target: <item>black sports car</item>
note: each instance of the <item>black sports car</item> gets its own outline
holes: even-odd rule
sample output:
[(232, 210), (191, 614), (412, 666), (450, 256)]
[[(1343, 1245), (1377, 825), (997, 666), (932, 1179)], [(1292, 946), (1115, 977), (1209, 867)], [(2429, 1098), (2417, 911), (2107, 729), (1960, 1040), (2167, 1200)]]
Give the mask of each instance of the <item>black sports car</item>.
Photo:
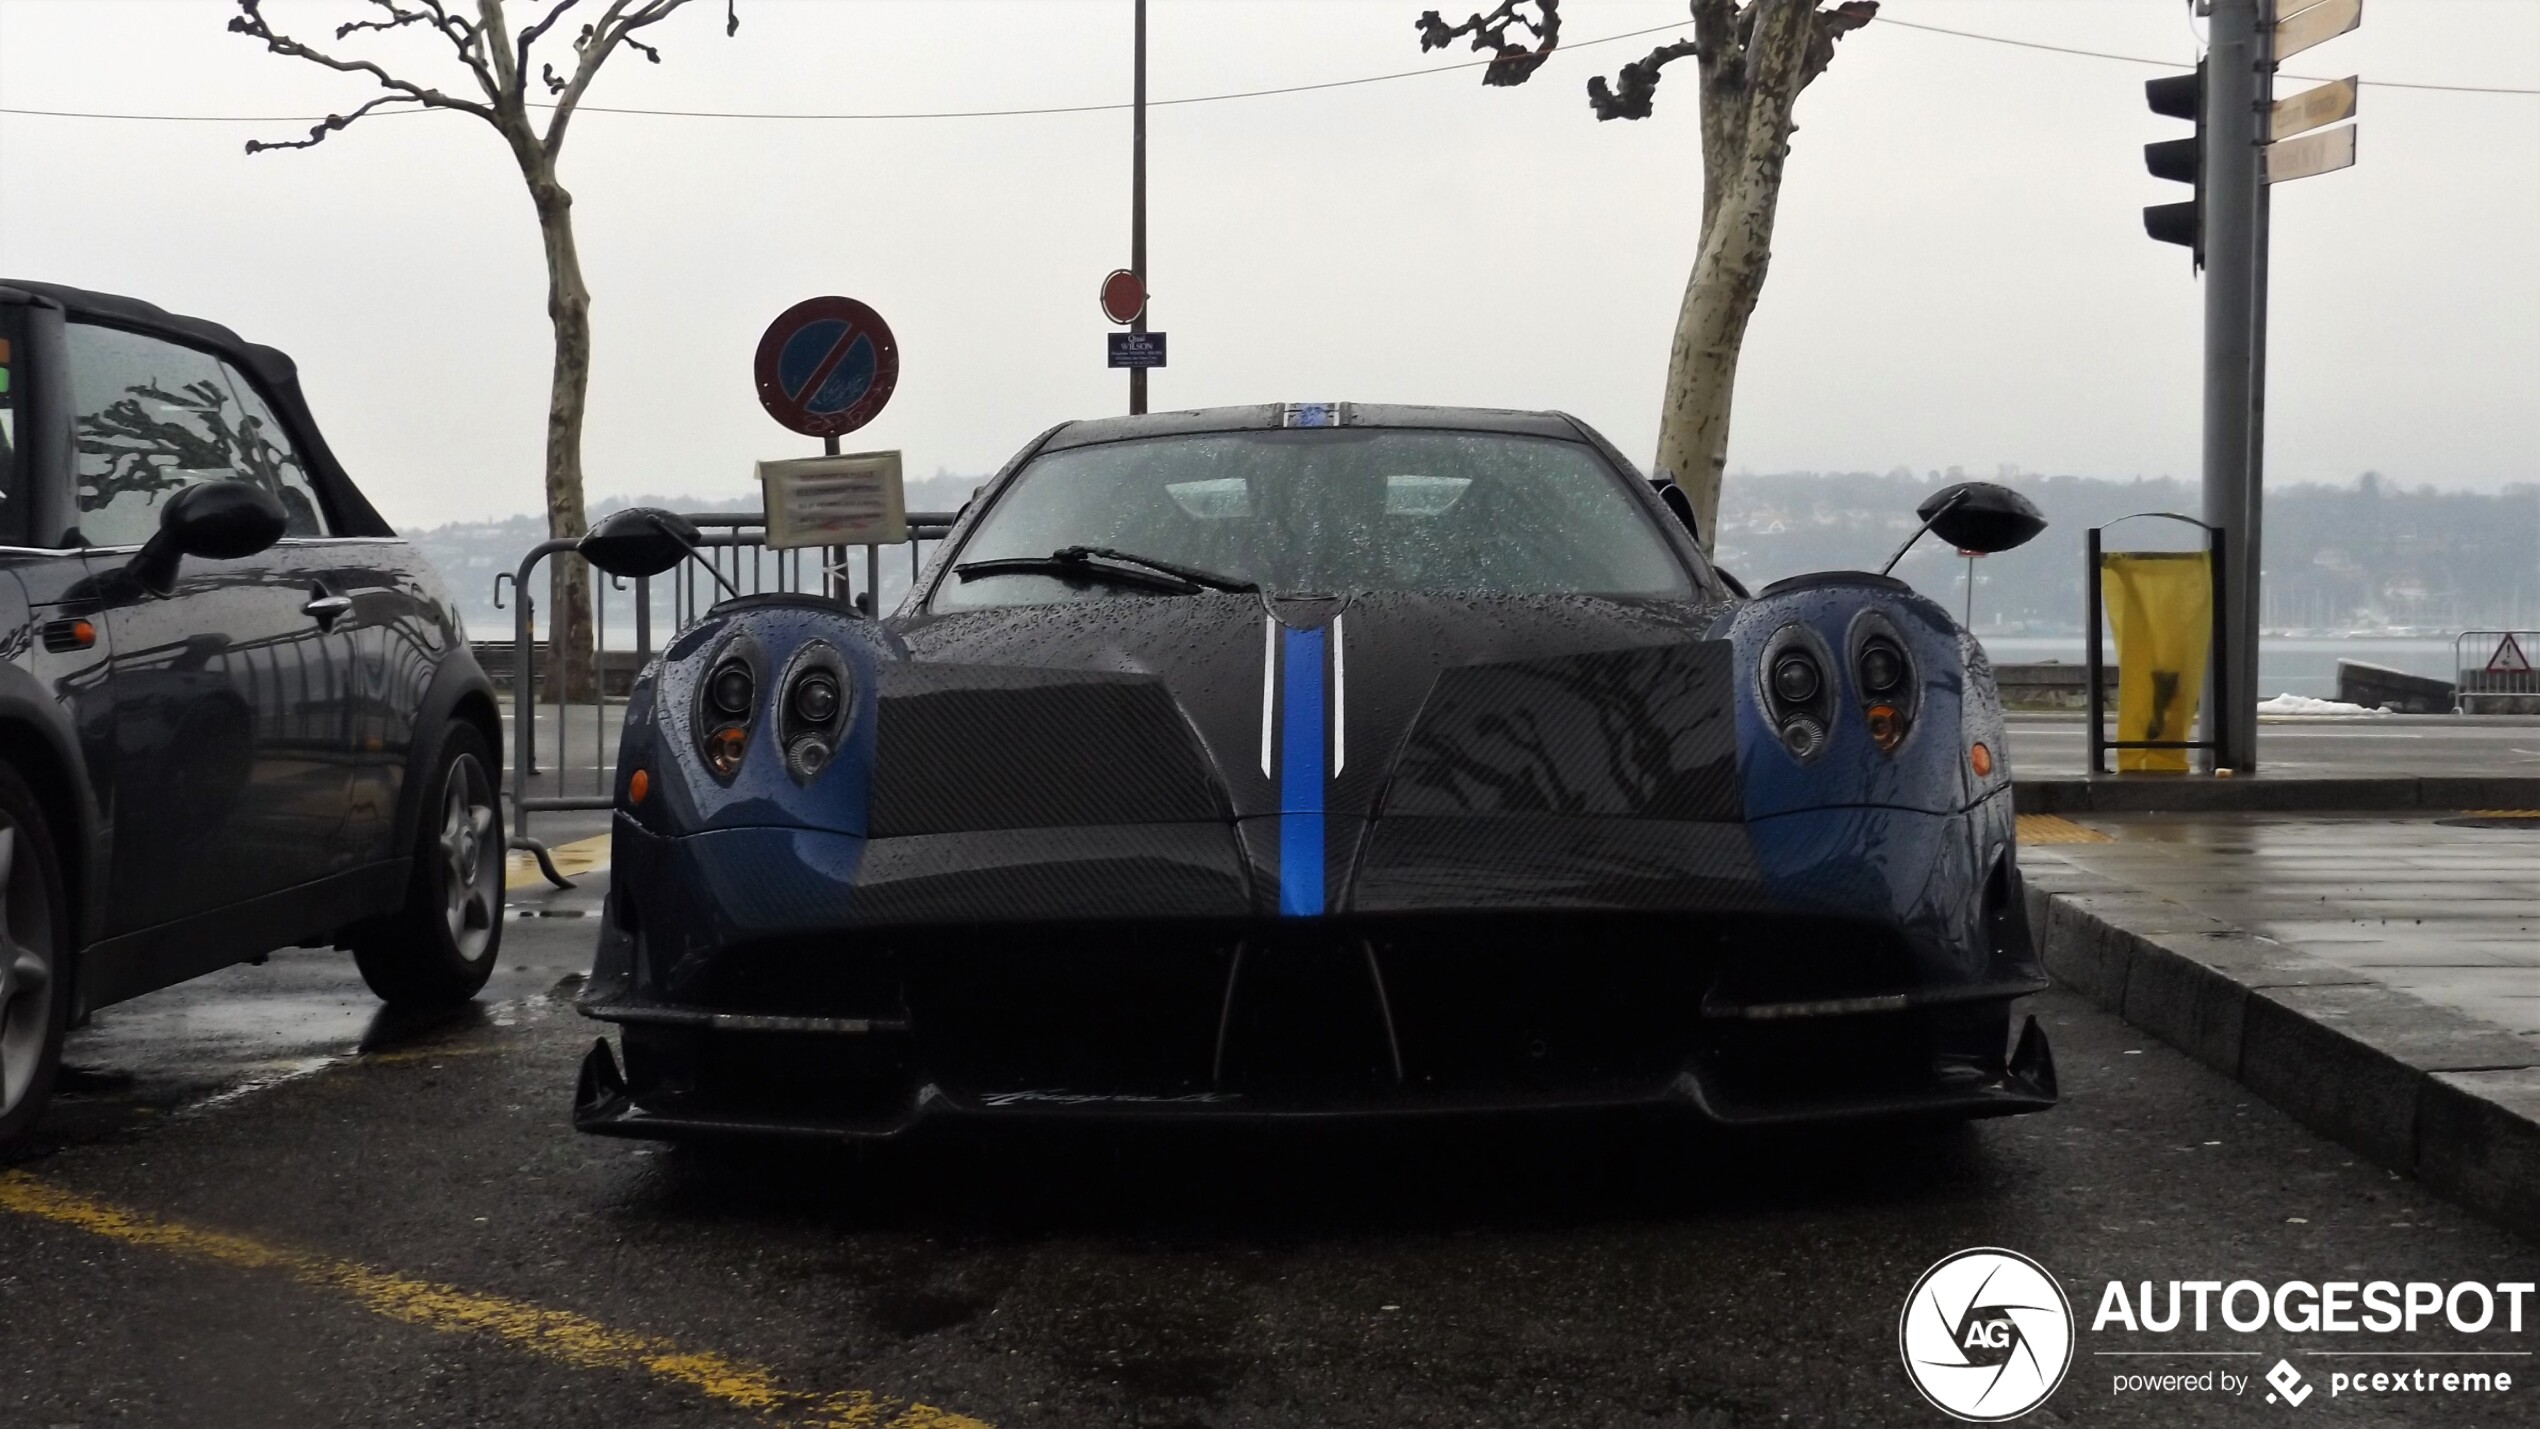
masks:
[[(633, 690), (619, 765), (611, 896), (583, 1012), (620, 1027), (624, 1066), (603, 1039), (585, 1060), (574, 1120), (584, 1130), (641, 1137), (734, 1130), (875, 1137), (940, 1117), (1260, 1117), (1661, 1104), (1731, 1123), (1885, 1114), (1993, 1115), (2053, 1105), (2052, 1059), (2033, 1019), (2013, 1041), (2011, 1003), (2045, 986), (2024, 917), (1998, 698), (1982, 651), (1939, 607), (1888, 576), (1839, 571), (1786, 580), (1751, 598), (1703, 558), (1682, 492), (1645, 482), (1601, 436), (1563, 414), (1300, 403), (1070, 422), (1034, 440), (964, 511), (904, 606), (883, 620), (816, 596), (732, 598), (676, 638)], [(1925, 504), (1926, 524), (1962, 546), (2004, 548), (2044, 524), (2016, 493), (1969, 483)], [(631, 511), (602, 524), (583, 548), (603, 568), (644, 575), (673, 565), (694, 533), (668, 512)]]

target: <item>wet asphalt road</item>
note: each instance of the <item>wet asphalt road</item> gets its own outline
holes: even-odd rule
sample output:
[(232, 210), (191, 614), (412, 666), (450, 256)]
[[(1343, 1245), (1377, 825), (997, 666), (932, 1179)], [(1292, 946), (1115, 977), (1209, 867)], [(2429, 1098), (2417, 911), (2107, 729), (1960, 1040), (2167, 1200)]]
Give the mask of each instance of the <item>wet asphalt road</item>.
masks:
[[(2328, 1341), (2284, 1334), (2135, 1337), (2087, 1328), (2107, 1279), (2538, 1279), (2540, 1251), (2311, 1135), (2232, 1085), (2069, 996), (2039, 998), (2068, 1096), (2054, 1113), (1934, 1133), (1719, 1136), (1637, 1121), (1469, 1126), (1404, 1133), (994, 1135), (876, 1149), (672, 1148), (578, 1137), (565, 1126), (575, 1063), (594, 1035), (556, 985), (583, 964), (587, 923), (549, 916), (508, 925), (505, 972), (479, 1008), (434, 1026), (384, 1025), (341, 955), (300, 951), (103, 1013), (73, 1048), (84, 1078), (0, 1185), (0, 1425), (571, 1425), (823, 1423), (1052, 1425), (1942, 1425), (1906, 1382), (1895, 1351), (1898, 1310), (1925, 1266), (1968, 1245), (2017, 1248), (2059, 1275), (2082, 1321), (2072, 1377), (2023, 1424), (2540, 1423), (2540, 1383), (2482, 1400), (2310, 1399), (2298, 1414), (2247, 1396), (2114, 1397), (2111, 1369), (2231, 1367), (2248, 1374)], [(2257, 1349), (2258, 1359), (2113, 1362), (2095, 1350)], [(2431, 1333), (2374, 1347), (2462, 1348), (2463, 1337)], [(2478, 1345), (2540, 1348), (2538, 1326)]]

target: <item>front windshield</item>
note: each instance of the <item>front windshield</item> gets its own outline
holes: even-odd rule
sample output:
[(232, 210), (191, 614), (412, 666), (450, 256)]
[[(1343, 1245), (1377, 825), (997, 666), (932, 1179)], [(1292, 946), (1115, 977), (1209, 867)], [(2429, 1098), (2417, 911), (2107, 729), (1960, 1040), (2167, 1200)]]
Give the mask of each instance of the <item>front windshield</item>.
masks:
[(1423, 591), (1509, 594), (1582, 593), (1685, 597), (1694, 589), (1684, 566), (1619, 475), (1590, 448), (1575, 442), (1492, 433), (1341, 428), (1169, 436), (1052, 452), (1031, 462), (997, 498), (958, 553), (932, 604), (939, 609), (1155, 596), (1153, 589), (1042, 573), (957, 574), (971, 563), (1044, 557), (1070, 546), (1100, 547), (1249, 581), (1272, 593)]

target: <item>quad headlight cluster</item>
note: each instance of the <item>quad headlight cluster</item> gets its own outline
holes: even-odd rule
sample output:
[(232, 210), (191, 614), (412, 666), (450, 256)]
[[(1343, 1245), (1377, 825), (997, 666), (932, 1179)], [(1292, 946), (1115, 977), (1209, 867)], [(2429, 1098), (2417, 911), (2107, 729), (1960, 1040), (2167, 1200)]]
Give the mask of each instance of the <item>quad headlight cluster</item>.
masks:
[[(1795, 622), (1778, 629), (1764, 645), (1759, 672), (1760, 701), (1785, 750), (1802, 763), (1812, 761), (1828, 743), (1842, 701), (1835, 660), (1823, 639), (1810, 627)], [(1918, 680), (1907, 644), (1885, 616), (1866, 610), (1854, 619), (1846, 640), (1850, 681), (1864, 727), (1876, 749), (1889, 754), (1902, 744), (1911, 726), (1917, 704)]]
[(791, 656), (778, 680), (772, 712), (762, 695), (761, 673), (766, 663), (756, 643), (744, 638), (730, 641), (716, 656), (699, 688), (696, 726), (702, 756), (716, 777), (727, 781), (736, 776), (765, 714), (787, 770), (797, 782), (807, 783), (821, 773), (836, 755), (852, 713), (852, 684), (847, 664), (836, 649), (820, 641), (807, 642)]

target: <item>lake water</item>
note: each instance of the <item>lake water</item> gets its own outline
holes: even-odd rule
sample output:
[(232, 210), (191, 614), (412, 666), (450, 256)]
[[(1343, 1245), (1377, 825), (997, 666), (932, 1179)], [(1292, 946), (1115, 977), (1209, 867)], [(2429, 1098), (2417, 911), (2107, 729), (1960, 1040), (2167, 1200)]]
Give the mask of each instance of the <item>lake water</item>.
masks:
[[(2361, 637), (2261, 637), (2259, 699), (2285, 692), (2328, 699), (2335, 695), (2337, 662), (2344, 658), (2447, 680), (2455, 678), (2453, 642), (2447, 638)], [(2077, 664), (2083, 659), (2083, 639), (2076, 637), (1997, 636), (1980, 638), (1993, 662), (2018, 663), (2058, 660)], [(2107, 656), (2114, 661), (2114, 641), (2108, 643)]]

